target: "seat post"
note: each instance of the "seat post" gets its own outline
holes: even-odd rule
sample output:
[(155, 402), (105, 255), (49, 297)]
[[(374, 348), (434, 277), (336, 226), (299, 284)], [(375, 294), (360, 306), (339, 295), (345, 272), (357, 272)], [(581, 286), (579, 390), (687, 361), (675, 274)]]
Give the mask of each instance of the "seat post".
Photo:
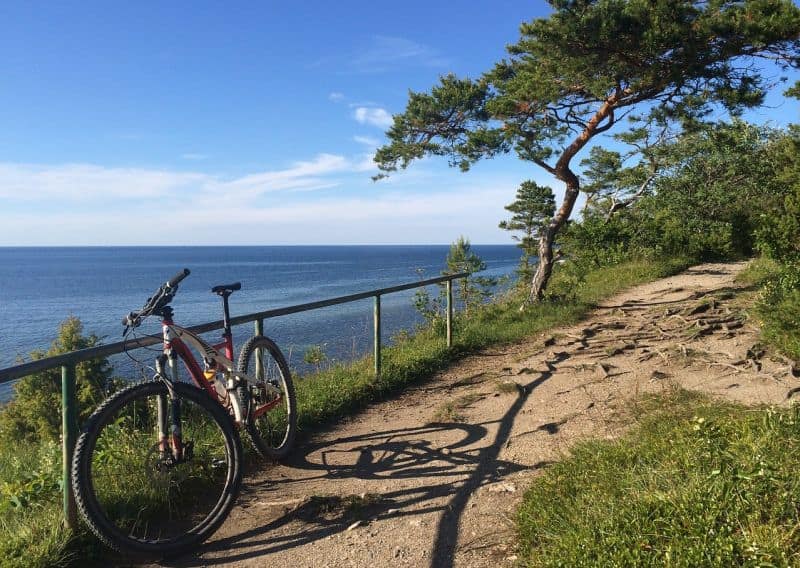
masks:
[(229, 309), (229, 305), (228, 298), (232, 292), (226, 290), (220, 293), (223, 303), (223, 336), (228, 337), (231, 335), (231, 331)]

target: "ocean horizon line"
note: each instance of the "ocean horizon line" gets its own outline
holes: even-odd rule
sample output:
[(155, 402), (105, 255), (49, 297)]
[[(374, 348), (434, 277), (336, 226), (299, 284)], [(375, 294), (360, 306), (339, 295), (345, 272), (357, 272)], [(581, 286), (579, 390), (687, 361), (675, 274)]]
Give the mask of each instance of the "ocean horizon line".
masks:
[[(304, 244), (297, 243), (293, 244), (264, 244), (244, 245), (240, 244), (224, 245), (217, 244), (213, 245), (199, 244), (186, 245), (180, 244), (154, 245), (150, 244), (135, 245), (0, 245), (0, 249), (60, 249), (79, 248), (84, 249), (89, 248), (104, 249), (119, 248), (219, 248), (257, 248), (280, 247), (394, 247), (416, 247), (449, 246), (453, 243), (378, 243), (372, 244), (364, 243), (352, 244), (344, 243)], [(471, 246), (517, 246), (517, 243), (485, 243), (471, 242)]]

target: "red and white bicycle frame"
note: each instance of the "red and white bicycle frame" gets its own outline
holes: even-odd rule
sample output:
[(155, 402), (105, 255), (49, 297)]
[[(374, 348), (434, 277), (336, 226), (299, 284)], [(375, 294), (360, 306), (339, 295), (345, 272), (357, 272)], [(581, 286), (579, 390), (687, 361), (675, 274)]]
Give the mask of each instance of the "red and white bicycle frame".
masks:
[[(177, 325), (170, 319), (164, 319), (162, 323), (163, 347), (169, 372), (168, 378), (173, 381), (180, 381), (177, 359), (180, 358), (196, 386), (207, 391), (210, 395), (230, 410), (237, 425), (241, 426), (248, 418), (246, 409), (237, 389), (241, 385), (256, 385), (269, 391), (272, 401), (250, 411), (253, 419), (267, 412), (282, 401), (281, 392), (277, 387), (238, 371), (233, 362), (233, 344), (231, 332), (223, 333), (223, 342), (211, 346), (198, 336), (186, 329)], [(192, 349), (203, 357), (203, 368), (192, 353)], [(224, 381), (220, 388), (211, 382), (220, 380)], [(158, 370), (163, 375), (164, 371)]]

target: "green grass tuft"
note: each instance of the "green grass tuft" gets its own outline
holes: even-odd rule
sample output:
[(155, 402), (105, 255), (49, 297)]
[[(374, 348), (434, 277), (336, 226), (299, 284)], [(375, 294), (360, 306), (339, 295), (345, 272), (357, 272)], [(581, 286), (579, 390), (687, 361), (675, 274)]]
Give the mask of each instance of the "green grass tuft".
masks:
[(733, 404), (713, 402), (699, 394), (680, 390), (643, 401), (639, 425), (621, 440), (580, 442), (572, 451), (571, 457), (550, 467), (527, 492), (517, 517), (522, 560), (524, 566), (791, 566), (800, 564), (800, 535), (797, 530), (800, 480), (796, 474), (800, 463), (800, 406), (789, 409), (748, 409)]
[(760, 289), (753, 312), (761, 326), (761, 335), (764, 342), (797, 361), (800, 361), (800, 290), (798, 286), (800, 279), (800, 272), (796, 266), (785, 266), (765, 257), (752, 261), (745, 270), (738, 275), (738, 281)]
[(750, 262), (736, 277), (736, 281), (749, 286), (760, 286), (764, 284), (769, 280), (775, 277), (780, 272), (780, 265), (776, 262), (766, 257), (759, 257)]

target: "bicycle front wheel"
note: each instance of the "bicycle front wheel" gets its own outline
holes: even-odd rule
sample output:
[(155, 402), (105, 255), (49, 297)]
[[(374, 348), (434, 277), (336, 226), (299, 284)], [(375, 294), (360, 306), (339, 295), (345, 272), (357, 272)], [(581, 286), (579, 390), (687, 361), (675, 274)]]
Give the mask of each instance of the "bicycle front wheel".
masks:
[(100, 406), (89, 419), (77, 441), (72, 464), (72, 483), (78, 507), (90, 529), (107, 545), (118, 551), (140, 557), (151, 557), (178, 554), (206, 539), (221, 525), (234, 505), (241, 481), (241, 442), (228, 413), (204, 392), (186, 383), (173, 383), (174, 396), (170, 396), (166, 385), (160, 381), (131, 386), (117, 393)]
[(294, 388), (288, 366), (280, 350), (274, 342), (267, 337), (254, 336), (243, 347), (239, 357), (238, 371), (250, 377), (249, 388), (250, 410), (246, 425), (246, 429), (258, 453), (264, 458), (278, 460), (285, 458), (292, 448), (296, 434), (297, 424), (297, 409)]

